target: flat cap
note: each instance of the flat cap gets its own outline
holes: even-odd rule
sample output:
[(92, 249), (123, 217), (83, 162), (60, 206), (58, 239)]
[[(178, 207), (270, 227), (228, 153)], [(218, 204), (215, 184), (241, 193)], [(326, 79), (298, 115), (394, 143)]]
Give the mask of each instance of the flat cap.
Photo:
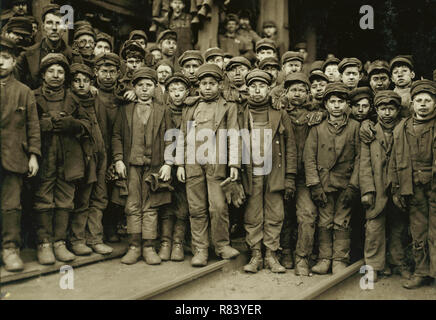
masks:
[(166, 80), (165, 85), (166, 89), (172, 83), (177, 82), (181, 82), (185, 84), (188, 89), (190, 86), (190, 81), (184, 74), (180, 72), (176, 72)]
[(216, 64), (206, 63), (200, 66), (196, 72), (196, 77), (200, 80), (205, 77), (207, 76), (211, 76), (215, 78), (215, 79), (219, 81), (223, 80), (223, 72)]
[(90, 67), (82, 63), (73, 63), (70, 67), (70, 74), (73, 75), (77, 73), (81, 73), (87, 75), (88, 77), (92, 79), (94, 75)]
[(146, 40), (145, 41), (147, 44), (148, 42), (148, 38), (146, 34), (143, 30), (134, 30), (130, 32), (129, 36), (129, 40), (133, 40), (134, 37), (140, 37)]
[(92, 27), (90, 27), (86, 25), (85, 25), (76, 29), (74, 33), (74, 40), (75, 40), (81, 36), (84, 35), (89, 35), (96, 39), (96, 35)]
[(132, 84), (134, 85), (141, 79), (148, 79), (152, 80), (156, 85), (157, 81), (157, 78), (156, 71), (148, 67), (141, 67), (134, 72), (132, 76)]
[(204, 63), (203, 55), (202, 57), (200, 50), (187, 50), (178, 58), (178, 62), (180, 66), (183, 66), (184, 63), (190, 60), (194, 60), (192, 59), (199, 60), (201, 65), (202, 64)]
[(296, 44), (295, 47), (296, 50), (305, 49), (307, 49), (307, 45), (306, 42), (300, 42)]
[(108, 34), (103, 32), (101, 32), (96, 35), (96, 42), (103, 41), (104, 41), (110, 44), (111, 50), (113, 50), (113, 41), (112, 37)]
[(141, 56), (143, 59), (145, 56), (145, 51), (139, 44), (136, 40), (127, 40), (123, 45), (122, 49), (121, 50), (121, 56), (125, 61), (129, 55), (134, 52), (135, 52)]
[(312, 63), (310, 68), (310, 72), (312, 72), (316, 70), (324, 71), (322, 67), (324, 62), (323, 60), (317, 60), (313, 62)]
[(233, 13), (229, 13), (231, 14), (227, 14), (225, 19), (225, 23), (227, 23), (229, 21), (236, 21), (239, 25), (239, 19), (238, 15), (237, 15)]
[(208, 59), (212, 57), (219, 56), (224, 57), (224, 53), (222, 49), (217, 47), (207, 49), (204, 53), (204, 60), (207, 62)]
[(234, 57), (234, 55), (232, 53), (228, 52), (224, 52), (224, 58), (229, 58), (230, 59)]
[(382, 104), (387, 104), (393, 102), (396, 106), (400, 106), (401, 104), (401, 98), (397, 93), (392, 90), (380, 90), (375, 94), (374, 101), (374, 106), (377, 107), (381, 105)]
[(69, 64), (67, 58), (61, 53), (49, 53), (41, 60), (40, 67), (40, 73), (43, 74), (47, 68), (51, 66), (52, 65), (57, 64), (61, 65), (64, 69), (65, 73), (69, 73), (70, 67), (69, 69)]
[(280, 65), (279, 60), (275, 57), (266, 57), (268, 58), (264, 58), (259, 64), (259, 68), (263, 70), (266, 66), (273, 66), (277, 68), (278, 69), (280, 69)]
[(304, 60), (304, 59), (303, 55), (299, 52), (293, 51), (286, 51), (282, 56), (281, 61), (282, 65), (289, 61), (296, 60), (301, 62), (302, 64)]
[(244, 57), (240, 56), (236, 56), (238, 57), (234, 57), (229, 60), (225, 68), (226, 68), (226, 71), (229, 71), (233, 66), (242, 65), (246, 66), (249, 69), (251, 69), (251, 64), (249, 60)]
[(263, 39), (258, 40), (255, 45), (255, 50), (256, 52), (260, 50), (261, 48), (265, 48), (275, 50), (273, 51), (277, 52), (277, 48), (275, 43), (272, 39), (266, 38), (261, 38)]
[(275, 22), (271, 20), (268, 20), (263, 23), (263, 28), (272, 27), (278, 28), (277, 27), (277, 26)]
[(251, 82), (256, 81), (261, 81), (269, 85), (271, 84), (272, 79), (271, 75), (267, 72), (259, 69), (252, 69), (245, 77), (245, 78), (247, 86), (249, 86)]
[(16, 42), (13, 40), (4, 36), (0, 36), (0, 51), (6, 50), (9, 51), (14, 55), (18, 54), (17, 53), (16, 51), (17, 49)]
[(378, 72), (383, 71), (389, 74), (390, 70), (388, 62), (383, 60), (376, 60), (372, 62), (371, 63), (368, 68), (368, 75), (371, 76), (371, 74), (378, 71)]
[(169, 30), (165, 30), (160, 33), (157, 39), (157, 43), (159, 43), (165, 40), (166, 39), (172, 39), (177, 41), (177, 33), (175, 31), (171, 30), (167, 29)]
[(352, 103), (356, 103), (360, 100), (364, 98), (368, 98), (371, 102), (373, 98), (373, 93), (370, 87), (358, 87), (354, 89), (349, 93), (349, 97)]
[(407, 65), (413, 70), (414, 68), (413, 63), (413, 59), (412, 55), (398, 55), (391, 60), (389, 64), (390, 70), (392, 72), (394, 66), (397, 65)]
[(328, 67), (326, 66), (330, 64), (334, 64), (338, 65), (341, 62), (340, 59), (337, 58), (333, 56), (328, 58), (327, 58), (322, 65), (322, 70), (325, 71), (325, 68)]
[(31, 20), (27, 17), (23, 16), (18, 16), (14, 17), (11, 17), (5, 27), (8, 32), (12, 31), (12, 32), (24, 35), (26, 35), (30, 36), (32, 33), (32, 24)]
[(86, 20), (79, 20), (74, 22), (74, 30), (75, 30), (83, 26), (87, 26), (92, 28), (92, 26), (90, 22)]
[(413, 82), (411, 86), (411, 98), (417, 94), (422, 92), (426, 92), (432, 94), (432, 95), (436, 95), (436, 82), (430, 80), (424, 79), (422, 80), (418, 80)]
[(351, 66), (358, 67), (359, 73), (362, 69), (362, 64), (360, 60), (356, 58), (352, 57), (353, 58), (344, 58), (338, 65), (338, 69), (340, 73), (344, 73), (342, 72), (348, 67), (353, 67)]
[(41, 19), (43, 22), (45, 17), (48, 13), (52, 13), (59, 16), (61, 15), (60, 10), (60, 6), (57, 4), (51, 3), (53, 4), (48, 4), (48, 5), (43, 7), (41, 13)]
[(96, 56), (94, 62), (95, 60), (95, 66), (106, 65), (112, 65), (117, 67), (118, 69), (120, 66), (120, 57), (116, 54), (111, 52), (109, 53), (103, 53)]
[(324, 101), (332, 94), (337, 93), (345, 95), (348, 99), (349, 92), (348, 88), (341, 82), (333, 82), (328, 84), (327, 83), (326, 89), (323, 95), (323, 101)]
[(292, 83), (299, 82), (306, 84), (309, 88), (310, 84), (309, 80), (307, 76), (307, 75), (301, 72), (296, 72), (298, 73), (292, 73), (287, 75), (284, 82), (284, 88), (287, 89)]
[(150, 53), (151, 52), (156, 50), (161, 51), (161, 49), (157, 44), (154, 44), (150, 45), (148, 49)]
[(316, 70), (311, 71), (309, 75), (309, 80), (311, 83), (316, 79), (321, 79), (326, 81), (329, 82), (329, 78), (327, 76), (324, 72), (318, 69), (314, 69)]

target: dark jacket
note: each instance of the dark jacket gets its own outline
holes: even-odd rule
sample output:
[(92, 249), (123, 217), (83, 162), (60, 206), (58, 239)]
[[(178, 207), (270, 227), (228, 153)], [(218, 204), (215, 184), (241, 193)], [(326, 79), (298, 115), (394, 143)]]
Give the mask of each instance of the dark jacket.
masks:
[(28, 164), (30, 153), (41, 157), (41, 144), (40, 129), (34, 94), (29, 88), (17, 80), (12, 76), (4, 85), (0, 86), (1, 112), (1, 120), (0, 124), (1, 132), (0, 144), (1, 148), (1, 163), (4, 169), (16, 173), (23, 174), (28, 171)]

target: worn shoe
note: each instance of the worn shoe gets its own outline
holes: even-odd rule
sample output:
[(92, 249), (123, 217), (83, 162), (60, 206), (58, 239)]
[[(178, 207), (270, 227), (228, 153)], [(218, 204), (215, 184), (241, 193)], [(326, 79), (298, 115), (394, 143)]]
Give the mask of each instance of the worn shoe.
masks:
[(64, 262), (68, 262), (72, 261), (77, 257), (67, 249), (64, 241), (61, 240), (54, 243), (54, 254), (57, 260)]
[(53, 248), (51, 243), (42, 243), (38, 245), (37, 252), (37, 256), (38, 262), (42, 265), (47, 265), (54, 264), (56, 261), (55, 257), (53, 253)]
[(408, 267), (403, 265), (401, 266), (394, 266), (392, 270), (394, 274), (398, 274), (399, 275), (403, 278), (406, 279), (410, 279), (412, 275)]
[(2, 259), (4, 263), (5, 267), (6, 270), (12, 272), (16, 271), (20, 271), (24, 269), (24, 265), (23, 262), (20, 257), (20, 250), (17, 248), (6, 248), (2, 250)]
[(206, 17), (208, 13), (208, 8), (209, 10), (208, 6), (205, 5), (204, 4), (198, 12), (198, 15), (204, 17)]
[(153, 23), (149, 29), (149, 32), (154, 33), (157, 31), (157, 28), (156, 24)]
[(184, 251), (182, 243), (173, 243), (172, 247), (171, 256), (171, 261), (184, 261)]
[(287, 269), (293, 269), (294, 267), (294, 263), (292, 254), (291, 249), (283, 249), (282, 251), (281, 260), (281, 264)]
[(156, 252), (153, 246), (144, 246), (143, 248), (142, 255), (143, 253), (143, 258), (147, 264), (152, 265), (156, 265), (160, 264), (162, 260), (161, 259), (159, 255)]
[(76, 255), (81, 256), (88, 255), (92, 253), (92, 249), (86, 245), (82, 243), (78, 243), (80, 244), (75, 244), (71, 246), (71, 251)]
[(317, 261), (317, 263), (311, 269), (313, 273), (322, 274), (327, 274), (330, 268), (331, 264), (331, 260), (329, 259), (321, 259)]
[(409, 289), (416, 289), (425, 285), (429, 282), (427, 277), (412, 275), (410, 279), (406, 281), (402, 284), (404, 288)]
[(383, 276), (388, 277), (392, 275), (392, 271), (390, 267), (387, 265), (385, 265), (385, 268), (379, 273)]
[(222, 259), (231, 259), (237, 257), (240, 253), (239, 251), (235, 249), (230, 246), (224, 246), (222, 247), (217, 249), (216, 252), (219, 257), (220, 255)]
[(300, 276), (309, 276), (310, 270), (309, 272), (309, 267), (307, 258), (300, 257), (297, 255), (295, 260), (295, 275)]
[(167, 261), (170, 259), (171, 253), (171, 243), (167, 241), (162, 241), (160, 247), (159, 252), (159, 256), (162, 261)]
[(110, 254), (113, 252), (113, 248), (103, 243), (99, 243), (91, 246), (94, 252), (98, 253), (99, 254), (105, 255)]
[(245, 272), (256, 273), (261, 270), (263, 266), (263, 262), (262, 255), (260, 250), (256, 249), (257, 250), (252, 250), (252, 255), (250, 260), (248, 264), (243, 267), (243, 269)]
[(191, 265), (195, 267), (202, 267), (207, 265), (208, 255), (208, 250), (207, 248), (205, 249), (197, 249), (192, 259), (191, 260)]
[(333, 261), (332, 266), (332, 273), (335, 274), (336, 274), (343, 270), (347, 268), (348, 264), (344, 262), (340, 261)]
[(121, 241), (119, 236), (117, 234), (113, 234), (107, 237), (107, 242), (112, 243), (119, 243)]
[(121, 263), (126, 264), (134, 264), (138, 261), (141, 256), (141, 248), (136, 246), (131, 245), (128, 250), (128, 251), (123, 257), (121, 260)]
[(286, 272), (286, 268), (281, 265), (278, 260), (275, 252), (270, 250), (271, 249), (267, 249), (266, 252), (265, 256), (264, 263), (265, 268), (269, 269), (274, 273), (284, 273)]
[(192, 19), (191, 24), (196, 25), (200, 24), (200, 20), (198, 16), (196, 16)]

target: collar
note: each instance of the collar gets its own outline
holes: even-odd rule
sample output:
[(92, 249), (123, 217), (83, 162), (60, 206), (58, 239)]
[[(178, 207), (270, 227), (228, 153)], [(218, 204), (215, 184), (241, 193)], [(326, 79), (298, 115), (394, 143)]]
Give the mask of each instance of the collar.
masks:
[(60, 39), (56, 45), (57, 46), (53, 46), (51, 42), (46, 38), (43, 38), (41, 42), (41, 48), (48, 52), (62, 52), (66, 47), (65, 42), (62, 40), (64, 39)]
[(0, 79), (0, 86), (3, 87), (7, 87), (12, 83), (15, 78), (14, 77), (12, 72), (10, 75), (5, 78)]

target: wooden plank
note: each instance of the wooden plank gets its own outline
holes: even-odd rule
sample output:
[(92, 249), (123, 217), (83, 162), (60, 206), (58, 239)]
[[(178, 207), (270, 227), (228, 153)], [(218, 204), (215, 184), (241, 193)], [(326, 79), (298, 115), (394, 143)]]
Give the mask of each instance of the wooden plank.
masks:
[(98, 0), (88, 0), (89, 2), (108, 10), (116, 12), (120, 14), (136, 17), (138, 17), (138, 13), (134, 11), (109, 3), (104, 1)]

